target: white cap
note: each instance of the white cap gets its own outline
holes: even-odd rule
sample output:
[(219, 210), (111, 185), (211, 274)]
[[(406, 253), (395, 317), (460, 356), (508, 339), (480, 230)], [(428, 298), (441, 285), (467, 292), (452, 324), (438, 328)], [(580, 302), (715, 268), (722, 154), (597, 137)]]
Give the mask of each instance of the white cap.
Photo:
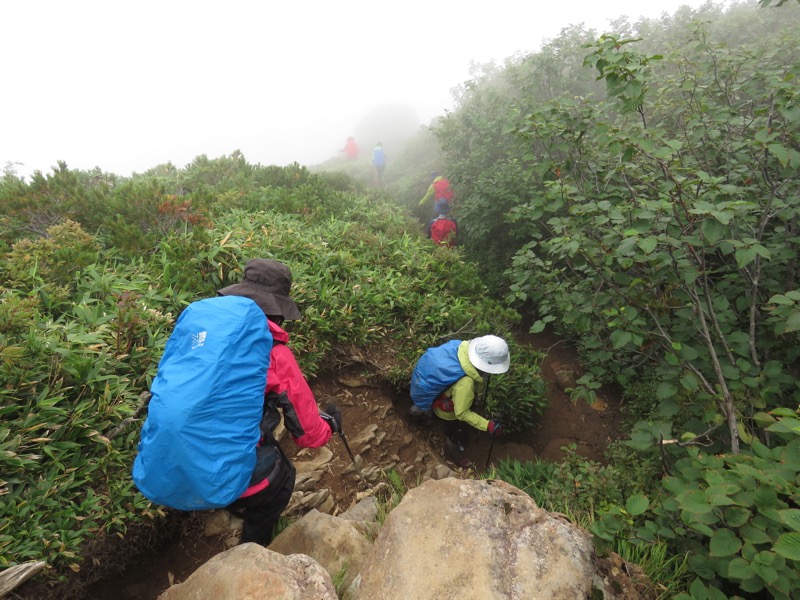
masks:
[(499, 374), (507, 371), (510, 364), (510, 358), (508, 346), (502, 338), (492, 335), (488, 335), (481, 337), (472, 339), (469, 343), (468, 352), (469, 360), (475, 368), (481, 371), (492, 374)]

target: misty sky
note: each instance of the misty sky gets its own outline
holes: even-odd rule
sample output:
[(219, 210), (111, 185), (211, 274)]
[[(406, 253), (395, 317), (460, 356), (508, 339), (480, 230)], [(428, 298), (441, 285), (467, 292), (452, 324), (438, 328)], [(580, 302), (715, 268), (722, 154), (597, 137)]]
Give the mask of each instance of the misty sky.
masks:
[[(275, 2), (182, 0), (4, 0), (0, 5), (0, 49), (3, 89), (0, 93), (0, 169), (9, 161), (24, 163), (17, 172), (48, 171), (59, 159), (76, 169), (100, 168), (124, 176), (170, 161), (180, 168), (201, 153), (213, 158), (241, 149), (248, 162), (266, 164), (314, 164), (333, 157), (366, 112), (389, 103), (412, 106), (423, 124), (452, 107), (451, 89), (469, 78), (470, 61), (483, 63), (538, 49), (543, 40), (555, 37), (563, 27), (581, 22), (602, 32), (608, 21), (623, 15), (656, 17), (684, 5), (699, 7), (705, 0), (490, 0), (440, 0), (391, 2), (352, 0), (336, 2), (301, 0)], [(371, 149), (376, 140), (358, 140), (364, 149)]]

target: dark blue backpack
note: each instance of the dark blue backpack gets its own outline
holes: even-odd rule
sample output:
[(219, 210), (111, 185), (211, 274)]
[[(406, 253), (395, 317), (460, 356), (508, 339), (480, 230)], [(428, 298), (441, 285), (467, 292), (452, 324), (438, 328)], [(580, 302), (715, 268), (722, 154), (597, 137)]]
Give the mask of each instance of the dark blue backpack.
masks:
[(181, 510), (200, 510), (227, 506), (247, 489), (256, 460), (256, 448), (261, 436), (259, 426), (263, 413), (265, 387), (272, 339), (264, 313), (253, 300), (236, 296), (224, 296), (193, 302), (182, 312), (167, 343), (151, 388), (152, 394), (133, 469), (133, 481), (142, 494), (152, 502)]
[(458, 348), (463, 341), (453, 340), (436, 347), (430, 348), (425, 352), (416, 365), (412, 374), (410, 391), (412, 400), (416, 406), (425, 411), (429, 411), (434, 400), (443, 392), (466, 374), (462, 367), (458, 358)]

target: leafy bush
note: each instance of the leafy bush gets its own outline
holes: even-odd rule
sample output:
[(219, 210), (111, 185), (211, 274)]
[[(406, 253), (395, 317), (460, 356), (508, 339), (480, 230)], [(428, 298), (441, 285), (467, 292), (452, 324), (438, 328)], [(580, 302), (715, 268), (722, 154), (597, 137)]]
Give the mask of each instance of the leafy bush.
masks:
[[(667, 543), (674, 555), (689, 554), (689, 567), (696, 576), (690, 587), (691, 597), (726, 598), (724, 593), (768, 594), (771, 598), (790, 599), (800, 586), (800, 487), (800, 419), (796, 411), (781, 408), (757, 416), (772, 440), (770, 447), (756, 440), (744, 453), (713, 455), (691, 446), (687, 455), (676, 462), (672, 474), (663, 480), (663, 492), (652, 501), (641, 495), (629, 498), (624, 506), (611, 507), (592, 528), (598, 538), (610, 542), (622, 538), (639, 540), (645, 543)], [(676, 597), (689, 599), (687, 594)]]
[(78, 223), (68, 220), (61, 224), (53, 225), (46, 230), (45, 236), (34, 240), (22, 239), (13, 245), (2, 271), (6, 273), (8, 284), (28, 294), (36, 294), (46, 310), (59, 312), (72, 297), (74, 290), (74, 278), (78, 272), (95, 262), (98, 258), (99, 246), (95, 238), (84, 231)]
[(138, 288), (131, 272), (125, 276), (114, 271), (116, 283), (127, 287), (127, 292), (108, 294), (86, 283), (102, 280), (90, 266), (74, 287), (83, 300), (55, 321), (42, 317), (31, 303), (7, 293), (0, 302), (0, 322), (7, 324), (0, 333), (0, 376), (6, 384), (0, 389), (0, 454), (3, 464), (1, 486), (5, 501), (0, 507), (0, 564), (5, 566), (31, 559), (43, 559), (59, 572), (66, 567), (81, 569), (80, 548), (90, 540), (125, 531), (127, 524), (159, 513), (134, 491), (129, 477), (131, 453), (136, 443), (136, 428), (117, 430), (121, 422), (134, 415), (139, 405), (139, 395), (154, 374), (158, 356), (173, 321), (171, 317), (144, 305), (149, 300), (156, 304), (152, 290)]
[(94, 231), (110, 212), (105, 200), (108, 187), (105, 179), (96, 174), (92, 176), (68, 169), (66, 163), (60, 162), (50, 175), (36, 171), (28, 184), (15, 177), (0, 178), (0, 212), (3, 216), (0, 233), (5, 241), (10, 243), (22, 237), (36, 237), (45, 236), (48, 229), (67, 220), (78, 222), (88, 231)]
[(604, 465), (577, 454), (574, 445), (568, 446), (565, 458), (559, 463), (537, 460), (526, 463), (504, 460), (492, 471), (492, 476), (502, 479), (531, 495), (539, 506), (548, 510), (566, 514), (576, 521), (591, 521), (595, 514), (609, 507), (621, 504), (625, 497), (635, 494), (638, 490), (632, 490), (627, 487), (629, 483), (620, 470), (615, 465)]

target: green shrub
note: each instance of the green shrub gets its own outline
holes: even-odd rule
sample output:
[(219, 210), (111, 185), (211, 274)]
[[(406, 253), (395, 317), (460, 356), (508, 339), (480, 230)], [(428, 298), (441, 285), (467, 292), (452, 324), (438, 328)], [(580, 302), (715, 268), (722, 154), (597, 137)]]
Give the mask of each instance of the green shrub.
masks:
[(75, 291), (74, 280), (76, 274), (97, 260), (100, 247), (95, 238), (84, 231), (78, 223), (68, 220), (62, 224), (54, 225), (47, 229), (45, 237), (34, 239), (22, 239), (14, 244), (5, 261), (2, 270), (6, 275), (9, 286), (28, 294), (34, 294), (39, 297), (43, 308), (56, 314), (62, 310), (72, 297)]
[[(689, 566), (695, 577), (689, 590), (693, 597), (724, 598), (726, 594), (746, 593), (787, 600), (800, 588), (800, 462), (800, 419), (797, 411), (781, 408), (757, 415), (771, 441), (769, 446), (757, 440), (739, 454), (710, 454), (695, 447), (688, 447), (687, 456), (675, 462), (673, 473), (662, 481), (663, 491), (651, 501), (643, 496), (628, 498), (626, 504), (610, 508), (591, 528), (600, 540), (633, 539), (648, 543), (667, 543), (673, 555), (689, 554)], [(690, 596), (683, 594), (676, 597), (687, 600)]]
[(575, 451), (575, 445), (566, 447), (566, 455), (562, 461), (557, 463), (539, 460), (523, 463), (516, 461), (503, 461), (492, 471), (492, 475), (520, 488), (531, 496), (539, 506), (548, 510), (566, 514), (578, 522), (591, 522), (596, 514), (624, 502), (625, 498), (638, 492), (615, 465), (604, 465), (580, 455)]

